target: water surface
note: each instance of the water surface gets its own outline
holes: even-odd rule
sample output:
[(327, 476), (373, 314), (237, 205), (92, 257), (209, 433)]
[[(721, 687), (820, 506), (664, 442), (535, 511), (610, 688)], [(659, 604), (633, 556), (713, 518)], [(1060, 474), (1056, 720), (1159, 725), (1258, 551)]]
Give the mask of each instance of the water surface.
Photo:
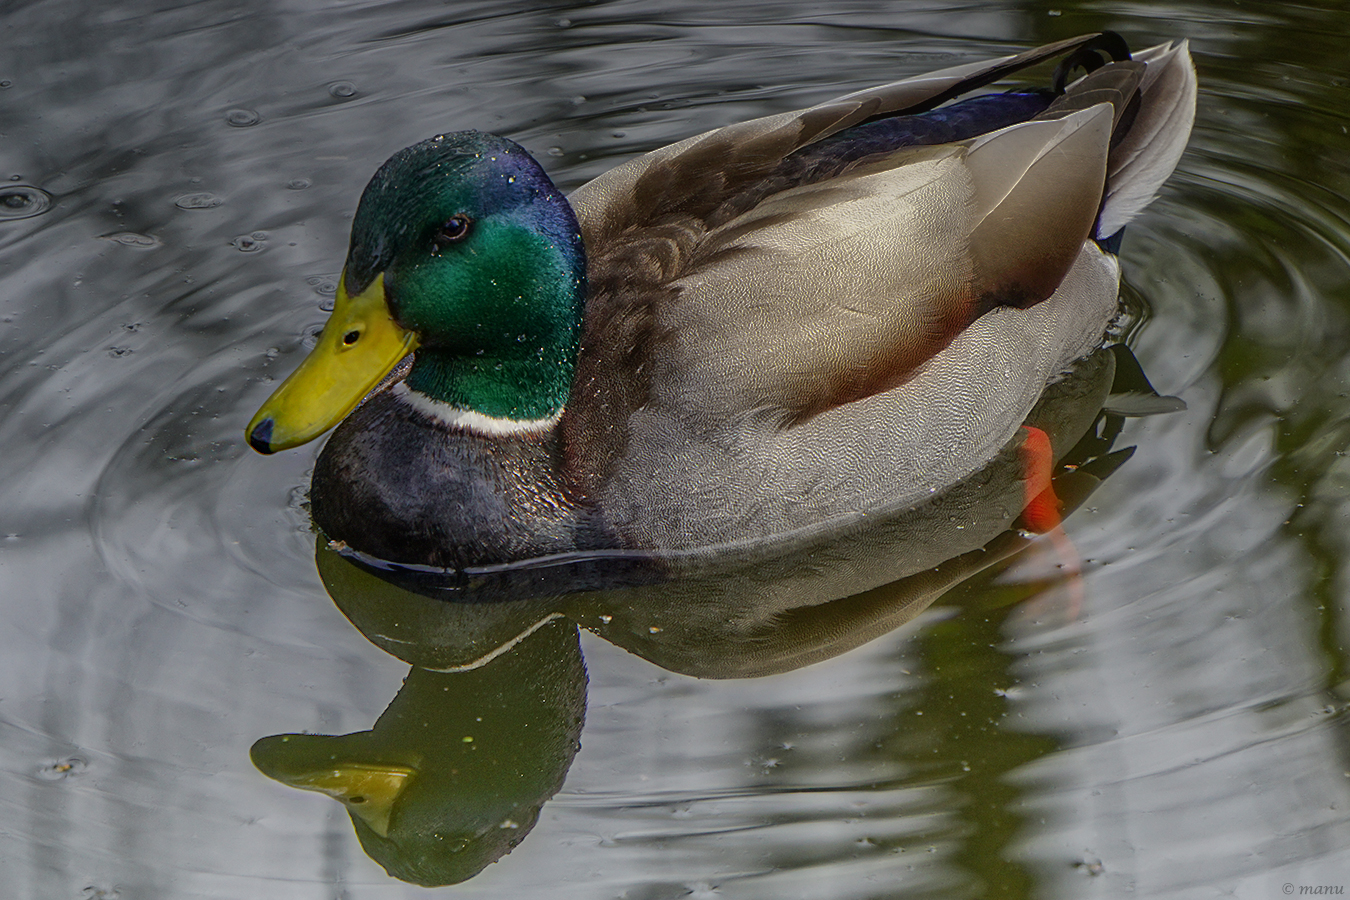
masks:
[[(1284, 886), (1343, 885), (1350, 877), (1345, 651), (1350, 463), (1350, 266), (1347, 18), (1336, 3), (780, 3), (700, 4), (284, 3), (102, 4), (58, 0), (5, 7), (6, 53), (0, 61), (0, 679), (0, 868), (14, 898), (629, 897), (1275, 897)], [(581, 638), (590, 684), (581, 751), (526, 841), (474, 880), (430, 892), (392, 879), (362, 851), (342, 806), (270, 781), (249, 763), (248, 747), (267, 734), (366, 731), (397, 694), (409, 667), (368, 643), (324, 594), (303, 502), (314, 446), (264, 459), (244, 446), (242, 424), (309, 346), (327, 314), (359, 189), (389, 153), (441, 130), (481, 127), (524, 143), (567, 190), (637, 153), (719, 125), (801, 106), (861, 87), (1106, 27), (1138, 46), (1189, 36), (1203, 91), (1195, 135), (1177, 174), (1124, 241), (1128, 338), (1156, 387), (1186, 400), (1187, 412), (1129, 421), (1119, 443), (1139, 449), (1066, 523), (1086, 568), (1082, 609), (1074, 613), (1053, 586), (1053, 556), (1033, 551), (1012, 573), (966, 585), (909, 625), (832, 660), (774, 677), (714, 682), (671, 673), (587, 633)]]

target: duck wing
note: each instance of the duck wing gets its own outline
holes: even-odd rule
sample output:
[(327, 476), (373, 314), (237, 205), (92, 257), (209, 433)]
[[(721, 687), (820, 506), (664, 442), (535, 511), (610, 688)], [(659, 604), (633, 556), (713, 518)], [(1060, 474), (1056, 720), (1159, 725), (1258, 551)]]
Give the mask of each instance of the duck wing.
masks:
[[(731, 468), (783, 450), (783, 440), (833, 442), (821, 429), (854, 428), (869, 416), (903, 414), (882, 402), (927, 371), (939, 393), (915, 399), (917, 414), (963, 391), (956, 381), (995, 386), (1034, 381), (1033, 389), (993, 390), (969, 401), (1008, 407), (993, 423), (978, 409), (974, 423), (990, 433), (961, 465), (971, 471), (1006, 442), (1048, 379), (1097, 341), (1115, 303), (1117, 269), (1089, 239), (1141, 208), (1173, 167), (1188, 130), (1184, 45), (1101, 66), (1059, 94), (998, 95), (963, 124), (937, 105), (1034, 63), (1091, 48), (1099, 36), (1088, 35), (989, 62), (950, 69), (840, 98), (811, 108), (719, 129), (638, 158), (578, 190), (572, 197), (589, 251), (591, 289), (578, 376), (563, 426), (573, 478), (594, 493), (615, 473), (624, 481), (644, 477), (646, 448), (679, 445), (673, 433), (735, 449)], [(1008, 327), (978, 340), (966, 334), (975, 322), (995, 310), (1031, 310), (1069, 285), (1069, 301), (1058, 305), (1045, 335), (1024, 335), (1026, 321), (995, 317)], [(1019, 340), (1036, 350), (1010, 368), (1001, 344)], [(906, 456), (880, 443), (859, 470)], [(689, 482), (713, 475), (705, 462), (688, 468)], [(936, 144), (928, 133), (936, 122), (951, 138)], [(863, 501), (881, 499), (884, 487), (865, 488)], [(807, 457), (822, 455), (802, 442), (794, 451)], [(1131, 138), (1140, 125), (1153, 137)], [(960, 349), (960, 360), (938, 360)]]

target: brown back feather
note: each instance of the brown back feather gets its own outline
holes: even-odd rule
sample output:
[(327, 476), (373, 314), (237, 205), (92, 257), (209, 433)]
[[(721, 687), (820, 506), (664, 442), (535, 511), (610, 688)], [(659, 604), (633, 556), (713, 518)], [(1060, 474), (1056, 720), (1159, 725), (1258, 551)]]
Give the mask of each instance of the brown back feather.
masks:
[[(752, 209), (767, 197), (821, 177), (811, 170), (792, 172), (781, 164), (792, 152), (847, 128), (882, 117), (924, 111), (1032, 65), (1079, 48), (1097, 36), (1085, 35), (1008, 57), (960, 67), (842, 97), (801, 112), (736, 124), (635, 160), (581, 188), (574, 197), (588, 255), (589, 291), (577, 374), (561, 427), (567, 476), (580, 498), (592, 494), (627, 447), (627, 417), (648, 402), (653, 363), (665, 339), (657, 325), (661, 308), (679, 301), (680, 290), (672, 283), (695, 267), (720, 261), (719, 254), (744, 252), (729, 246), (734, 228), (705, 244), (708, 233)], [(847, 369), (806, 386), (795, 419), (900, 383), (924, 357), (910, 346), (889, 348), (869, 365)], [(1059, 115), (1129, 94), (1112, 67), (1100, 70), (1089, 92), (1073, 91), (1058, 103)], [(927, 323), (925, 347), (943, 346), (968, 323), (970, 316)]]

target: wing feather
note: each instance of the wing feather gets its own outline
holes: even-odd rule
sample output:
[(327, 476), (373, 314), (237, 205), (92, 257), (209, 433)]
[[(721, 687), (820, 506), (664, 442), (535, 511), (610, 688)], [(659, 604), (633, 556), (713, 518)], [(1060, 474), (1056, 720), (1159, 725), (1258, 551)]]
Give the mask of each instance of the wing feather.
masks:
[[(917, 376), (982, 314), (999, 307), (1030, 308), (1054, 294), (1081, 257), (1100, 208), (1104, 224), (1133, 215), (1161, 184), (1184, 143), (1195, 80), (1184, 46), (1146, 50), (1138, 63), (1114, 63), (1085, 76), (1037, 118), (971, 140), (891, 151), (854, 160), (815, 183), (784, 181), (784, 162), (799, 149), (880, 117), (920, 113), (1035, 63), (1072, 52), (1097, 38), (1087, 35), (1011, 56), (948, 69), (838, 98), (805, 110), (761, 118), (705, 133), (636, 158), (578, 189), (571, 197), (587, 245), (590, 289), (576, 381), (562, 426), (570, 477), (581, 495), (598, 489), (628, 450), (635, 416), (651, 414), (702, 433), (721, 428), (798, 426), (832, 409), (888, 391)], [(1083, 315), (1098, 317), (1109, 299), (1087, 303)]]

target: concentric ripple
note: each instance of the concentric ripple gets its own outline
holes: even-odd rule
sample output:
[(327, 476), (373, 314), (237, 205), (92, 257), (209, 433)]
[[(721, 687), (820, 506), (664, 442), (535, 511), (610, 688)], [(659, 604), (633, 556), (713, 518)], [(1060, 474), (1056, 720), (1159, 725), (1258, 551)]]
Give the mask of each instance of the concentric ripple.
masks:
[(54, 199), (52, 195), (38, 187), (26, 185), (11, 184), (0, 186), (0, 219), (22, 219), (38, 216), (50, 209)]

